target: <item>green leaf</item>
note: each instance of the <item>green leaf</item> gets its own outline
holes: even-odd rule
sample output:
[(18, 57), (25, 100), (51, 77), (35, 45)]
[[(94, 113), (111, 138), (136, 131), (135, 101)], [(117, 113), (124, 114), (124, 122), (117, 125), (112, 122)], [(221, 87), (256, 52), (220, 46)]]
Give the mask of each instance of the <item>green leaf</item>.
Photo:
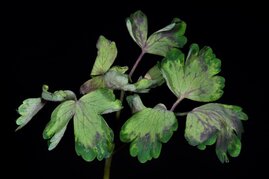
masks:
[(49, 139), (52, 138), (49, 143), (49, 150), (51, 150), (55, 148), (63, 136), (66, 129), (67, 125), (74, 115), (75, 113), (76, 106), (76, 102), (72, 100), (67, 100), (69, 101), (66, 101), (57, 106), (56, 108), (52, 113), (50, 122), (49, 122), (44, 130), (43, 134), (43, 138), (45, 139)]
[(109, 67), (110, 68), (114, 61), (117, 55), (117, 50), (115, 42), (112, 42), (107, 39), (103, 36), (100, 36), (97, 43), (97, 47), (98, 51), (96, 59), (92, 70), (91, 73), (92, 76), (99, 75), (101, 75), (108, 71)]
[(53, 93), (52, 93), (48, 91), (49, 87), (47, 85), (43, 85), (42, 90), (43, 90), (41, 95), (43, 99), (47, 101), (60, 102), (67, 100), (74, 99), (76, 99), (76, 95), (72, 91), (68, 90), (62, 90), (56, 91)]
[(87, 161), (92, 161), (97, 157), (98, 160), (101, 160), (110, 156), (113, 150), (114, 145), (113, 142), (113, 131), (109, 127), (105, 121), (101, 114), (109, 113), (120, 110), (122, 107), (121, 102), (115, 98), (112, 90), (106, 89), (104, 88), (95, 90), (81, 97), (78, 101), (74, 100), (68, 100), (61, 103), (52, 113), (50, 122), (47, 125), (43, 133), (43, 138), (49, 140), (49, 151), (55, 148), (62, 138), (70, 120), (74, 117), (74, 123), (75, 145), (76, 153), (80, 156)]
[(142, 91), (147, 92), (152, 88), (154, 88), (163, 84), (165, 81), (158, 66), (159, 65), (155, 65), (148, 71), (144, 77), (140, 79), (134, 84), (137, 91)]
[(121, 141), (126, 142), (131, 142), (130, 148), (130, 152), (131, 156), (136, 157), (137, 155), (139, 162), (143, 163), (154, 158), (158, 158), (160, 154), (162, 146), (162, 143), (166, 143), (172, 136), (173, 132), (177, 130), (177, 120), (173, 112), (168, 111), (163, 104), (159, 104), (152, 108), (145, 108), (138, 96), (129, 97), (129, 104), (133, 102), (134, 103), (130, 105), (135, 113), (132, 117), (128, 119), (122, 127), (120, 133), (120, 137)]
[(237, 157), (240, 153), (241, 147), (241, 143), (240, 139), (243, 131), (241, 120), (247, 120), (247, 114), (243, 113), (241, 108), (237, 106), (220, 104), (216, 103), (211, 103), (204, 105), (197, 108), (188, 113), (186, 124), (185, 135), (186, 140), (188, 141), (190, 145), (196, 146), (200, 149), (205, 149), (207, 145), (211, 145), (216, 142), (216, 153), (218, 157), (221, 162), (229, 162), (227, 152), (233, 157)]
[(50, 151), (54, 149), (58, 144), (62, 138), (66, 130), (67, 126), (68, 125), (64, 126), (61, 130), (54, 134), (54, 136), (50, 139), (48, 143), (49, 147), (48, 150)]
[(18, 109), (18, 112), (21, 116), (16, 120), (16, 124), (20, 126), (16, 129), (16, 131), (24, 127), (39, 111), (44, 107), (45, 103), (41, 98), (29, 98), (25, 100), (24, 99), (23, 104), (20, 105)]
[(186, 44), (187, 40), (187, 39), (184, 35), (186, 28), (186, 23), (183, 21), (177, 18), (175, 18), (172, 22), (172, 23), (154, 33), (148, 38), (146, 48), (146, 52), (152, 54), (163, 56), (166, 56), (167, 52), (173, 48), (177, 47), (181, 48)]
[(107, 89), (99, 89), (89, 93), (81, 98), (77, 103), (76, 108), (76, 112), (74, 117), (74, 121), (75, 145), (77, 154), (87, 161), (92, 161), (96, 156), (98, 160), (109, 157), (112, 153), (114, 145), (113, 142), (113, 131), (109, 127), (103, 118), (100, 114), (103, 114), (111, 112), (120, 110), (122, 107), (120, 101), (115, 99), (115, 97), (112, 91)]
[(81, 94), (86, 94), (90, 92), (100, 88), (104, 88), (106, 85), (105, 86), (104, 76), (102, 75), (100, 76), (96, 76), (91, 79), (87, 81), (83, 84), (81, 85), (80, 90)]
[(144, 48), (147, 38), (148, 28), (148, 24), (146, 15), (141, 11), (140, 10), (130, 15), (130, 17), (126, 19), (126, 23), (128, 31), (129, 31), (130, 35), (137, 44), (142, 48)]
[(220, 72), (221, 62), (218, 58), (216, 58), (211, 48), (205, 46), (200, 52), (197, 44), (192, 44), (185, 63), (184, 62), (184, 55), (181, 51), (177, 49), (173, 49), (169, 52), (167, 56), (160, 65), (160, 68), (170, 90), (179, 98), (187, 98), (196, 101), (207, 102), (214, 101), (218, 99), (222, 96), (224, 86), (225, 78), (216, 75)]

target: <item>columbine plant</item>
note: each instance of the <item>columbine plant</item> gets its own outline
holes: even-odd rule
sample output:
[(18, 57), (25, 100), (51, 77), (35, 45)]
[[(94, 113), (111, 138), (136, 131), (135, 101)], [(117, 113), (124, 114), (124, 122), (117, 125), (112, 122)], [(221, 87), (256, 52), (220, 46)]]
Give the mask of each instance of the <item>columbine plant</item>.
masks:
[[(122, 127), (119, 136), (122, 142), (130, 143), (130, 155), (138, 158), (139, 162), (144, 163), (154, 158), (158, 158), (161, 152), (162, 144), (168, 142), (178, 127), (177, 117), (186, 115), (186, 122), (185, 137), (190, 145), (196, 146), (203, 151), (207, 146), (216, 143), (216, 155), (222, 163), (229, 161), (228, 154), (232, 157), (237, 157), (241, 149), (241, 135), (243, 131), (241, 120), (247, 120), (247, 116), (238, 106), (215, 103), (208, 103), (193, 109), (187, 113), (181, 113), (175, 112), (176, 107), (185, 98), (195, 101), (204, 102), (212, 102), (218, 100), (223, 93), (225, 79), (217, 74), (221, 71), (221, 61), (216, 57), (211, 48), (207, 47), (200, 49), (197, 44), (192, 44), (186, 57), (180, 49), (186, 44), (187, 40), (184, 35), (186, 27), (185, 21), (176, 18), (167, 26), (157, 31), (148, 37), (148, 24), (146, 15), (140, 11), (136, 11), (126, 21), (127, 27), (131, 37), (141, 47), (141, 53), (129, 73), (127, 75), (128, 67), (113, 66), (118, 51), (114, 42), (107, 40), (104, 36), (100, 36), (97, 43), (98, 53), (91, 72), (91, 78), (80, 87), (80, 92), (84, 95), (78, 99), (73, 91), (63, 90), (52, 92), (48, 91), (48, 86), (44, 84), (41, 97), (25, 99), (17, 111), (21, 115), (17, 120), (18, 130), (25, 126), (48, 102), (56, 102), (60, 103), (52, 113), (51, 118), (43, 132), (43, 138), (48, 141), (48, 149), (52, 150), (57, 146), (64, 134), (69, 122), (73, 119), (75, 140), (75, 150), (77, 154), (87, 161), (106, 159), (104, 179), (108, 179), (112, 156), (114, 149), (114, 136), (113, 131), (102, 116), (104, 114), (118, 111), (116, 117), (120, 119), (120, 111), (123, 107), (122, 102), (125, 97), (133, 113)], [(169, 110), (164, 104), (160, 103), (153, 107), (145, 107), (138, 93), (147, 93), (152, 88), (157, 87), (165, 83), (177, 99)], [(131, 78), (135, 70), (145, 53), (163, 56), (164, 58), (154, 66), (142, 77), (137, 81), (133, 83)], [(121, 90), (120, 100), (115, 97), (113, 90)], [(128, 97), (124, 94), (128, 90)]]

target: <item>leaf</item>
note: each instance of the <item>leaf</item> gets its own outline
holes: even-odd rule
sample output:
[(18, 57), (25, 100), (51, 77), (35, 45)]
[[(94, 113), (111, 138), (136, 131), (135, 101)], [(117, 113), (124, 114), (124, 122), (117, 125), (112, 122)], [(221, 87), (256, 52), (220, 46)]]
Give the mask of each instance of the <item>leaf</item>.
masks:
[(113, 142), (113, 131), (109, 127), (103, 118), (100, 114), (108, 113), (120, 110), (122, 107), (120, 101), (115, 99), (115, 97), (112, 91), (107, 89), (98, 89), (100, 90), (93, 91), (82, 97), (77, 103), (76, 108), (76, 112), (74, 118), (75, 147), (77, 154), (87, 161), (92, 161), (96, 156), (99, 161), (110, 156), (113, 150), (114, 145)]
[(48, 143), (49, 147), (48, 150), (50, 151), (54, 149), (58, 144), (62, 138), (66, 130), (67, 126), (67, 125), (65, 126), (52, 137)]
[(41, 95), (43, 99), (47, 101), (60, 102), (67, 100), (74, 99), (76, 99), (76, 95), (72, 91), (68, 90), (63, 90), (55, 91), (54, 93), (48, 92), (49, 87), (47, 85), (43, 85), (42, 90), (43, 90)]
[(58, 105), (52, 113), (50, 122), (49, 122), (44, 130), (43, 134), (43, 138), (46, 139), (51, 139), (49, 143), (49, 150), (51, 150), (55, 148), (60, 141), (63, 136), (66, 129), (67, 125), (74, 115), (75, 113), (76, 106), (76, 102), (73, 100), (68, 100)]
[(41, 98), (29, 98), (25, 100), (24, 99), (23, 104), (20, 105), (18, 109), (18, 112), (21, 116), (16, 120), (16, 124), (20, 126), (16, 129), (16, 131), (24, 127), (39, 111), (44, 107), (45, 103)]
[(218, 99), (222, 96), (224, 86), (225, 78), (216, 75), (220, 72), (221, 62), (218, 58), (216, 58), (211, 48), (205, 46), (200, 52), (197, 44), (192, 44), (185, 63), (184, 62), (184, 55), (181, 51), (177, 49), (173, 49), (169, 52), (167, 56), (160, 65), (160, 68), (163, 75), (170, 90), (179, 98), (187, 98), (195, 101), (206, 102), (214, 101)]
[(141, 100), (141, 99), (138, 95), (134, 94), (136, 95), (131, 95), (126, 97), (126, 99), (132, 111), (132, 113), (135, 113), (142, 110), (146, 108)]
[(148, 71), (144, 77), (140, 79), (134, 84), (137, 91), (147, 92), (152, 88), (154, 88), (163, 84), (165, 81), (158, 66), (159, 65), (155, 65)]
[(136, 91), (136, 89), (134, 85), (133, 84), (129, 84), (129, 78), (127, 74), (124, 74), (125, 71), (120, 70), (122, 69), (115, 68), (114, 69), (110, 69), (104, 76), (104, 79), (106, 87), (111, 88), (109, 89), (114, 89), (128, 91)]
[(114, 145), (113, 142), (113, 131), (109, 127), (105, 121), (101, 114), (109, 113), (120, 110), (122, 107), (120, 101), (116, 99), (112, 91), (108, 89), (102, 88), (104, 89), (98, 89), (87, 94), (82, 97), (78, 101), (72, 100), (68, 100), (61, 103), (52, 113), (50, 122), (47, 125), (43, 133), (43, 138), (49, 140), (49, 150), (54, 149), (60, 141), (63, 136), (68, 124), (70, 120), (74, 117), (74, 123), (75, 145), (76, 153), (80, 156), (87, 161), (92, 161), (97, 157), (98, 160), (101, 160), (110, 156), (113, 150)]
[(100, 76), (96, 76), (91, 79), (87, 81), (82, 85), (81, 85), (80, 89), (80, 93), (82, 94), (86, 94), (90, 92), (100, 88), (104, 88), (106, 85), (105, 86), (104, 76), (102, 75)]
[(109, 67), (110, 68), (114, 61), (117, 55), (117, 50), (115, 42), (112, 42), (107, 39), (103, 36), (100, 36), (97, 43), (97, 47), (98, 51), (96, 59), (92, 70), (91, 73), (92, 76), (99, 75), (101, 75), (108, 71)]
[(148, 38), (147, 39), (148, 29), (148, 24), (146, 15), (141, 11), (139, 10), (132, 14), (131, 15), (126, 21), (127, 28), (129, 32), (130, 35), (133, 39), (141, 48), (144, 53), (148, 53), (162, 56), (166, 56), (167, 52), (172, 48), (177, 47), (182, 47), (186, 44), (187, 40), (187, 39), (184, 35), (186, 28), (186, 23), (183, 21), (177, 18), (174, 19), (171, 24), (170, 24), (165, 27), (154, 33)]
[(130, 17), (126, 19), (126, 23), (128, 31), (129, 31), (130, 35), (137, 44), (142, 48), (144, 48), (147, 38), (148, 28), (148, 24), (146, 15), (141, 11), (140, 10), (130, 15)]
[[(86, 94), (90, 92), (99, 88), (103, 88), (106, 87), (104, 76), (107, 71), (108, 71), (115, 60), (115, 59), (117, 55), (117, 50), (115, 42), (112, 42), (107, 39), (103, 36), (100, 36), (97, 43), (97, 47), (98, 51), (97, 55), (91, 74), (92, 78), (85, 82), (81, 85), (80, 90), (81, 94)], [(128, 67), (117, 67), (113, 67), (116, 68), (120, 71), (128, 70)]]
[(183, 21), (177, 18), (175, 18), (172, 22), (172, 23), (165, 27), (154, 33), (148, 38), (146, 48), (146, 52), (152, 54), (163, 56), (166, 56), (167, 52), (173, 48), (177, 47), (181, 48), (186, 44), (187, 40), (187, 39), (184, 35), (186, 28), (186, 23)]
[[(123, 74), (128, 70), (128, 67), (121, 67), (115, 66), (117, 67), (112, 67), (109, 71), (105, 73), (104, 78), (104, 82), (106, 87), (110, 89), (127, 91), (143, 93), (148, 91), (148, 89), (144, 89), (145, 85), (141, 83), (139, 84), (130, 84), (129, 82), (129, 78), (127, 74)], [(149, 82), (147, 82), (146, 87), (149, 87), (155, 85), (155, 83), (154, 85), (151, 79), (151, 81), (152, 85), (148, 85)], [(141, 86), (138, 86), (139, 85)]]
[(247, 120), (247, 114), (243, 113), (241, 108), (237, 106), (220, 104), (216, 103), (211, 103), (204, 105), (197, 108), (188, 113), (186, 124), (185, 135), (186, 140), (188, 141), (190, 145), (196, 146), (200, 149), (205, 149), (207, 145), (213, 145), (216, 141), (216, 153), (219, 159), (222, 163), (230, 161), (229, 160), (227, 155), (227, 151), (231, 157), (237, 157), (240, 153), (241, 147), (241, 143), (240, 139), (243, 131), (241, 120)]
[(130, 105), (135, 113), (132, 117), (128, 119), (122, 127), (120, 133), (120, 137), (121, 141), (126, 142), (131, 142), (130, 148), (130, 152), (131, 156), (136, 157), (137, 155), (139, 162), (143, 163), (154, 158), (158, 158), (160, 154), (162, 146), (162, 143), (166, 143), (172, 136), (173, 132), (177, 130), (177, 121), (175, 116), (173, 112), (168, 111), (163, 104), (159, 104), (152, 108), (146, 108), (142, 103), (138, 95), (128, 97), (128, 103), (134, 103)]

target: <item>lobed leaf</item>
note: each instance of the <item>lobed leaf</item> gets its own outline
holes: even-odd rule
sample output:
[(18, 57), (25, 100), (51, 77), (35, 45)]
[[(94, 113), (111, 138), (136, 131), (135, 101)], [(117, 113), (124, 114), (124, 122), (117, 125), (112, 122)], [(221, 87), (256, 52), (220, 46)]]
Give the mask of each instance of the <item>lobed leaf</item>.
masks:
[(77, 154), (87, 161), (92, 161), (96, 156), (99, 161), (110, 156), (113, 150), (114, 145), (113, 140), (114, 137), (113, 132), (109, 127), (103, 118), (100, 114), (108, 113), (120, 110), (122, 107), (120, 101), (116, 99), (112, 91), (107, 89), (98, 89), (100, 90), (93, 91), (84, 96), (77, 102), (75, 115), (74, 120), (75, 145)]
[(175, 47), (179, 48), (183, 47), (186, 43), (187, 39), (184, 35), (186, 28), (186, 23), (178, 18), (174, 18), (172, 22), (172, 23), (150, 35), (149, 38), (147, 37), (148, 33), (148, 24), (146, 15), (141, 11), (140, 10), (130, 15), (130, 16), (126, 21), (127, 28), (131, 37), (140, 47), (144, 53), (148, 53), (162, 56), (166, 56), (167, 52), (172, 48), (176, 48)]
[(137, 155), (139, 162), (143, 163), (154, 158), (158, 158), (160, 154), (162, 146), (162, 143), (166, 143), (172, 136), (173, 132), (177, 130), (177, 121), (175, 116), (173, 112), (168, 111), (163, 104), (159, 104), (152, 108), (146, 108), (142, 103), (138, 95), (129, 97), (129, 104), (132, 103), (131, 106), (135, 112), (133, 116), (128, 119), (122, 127), (120, 133), (120, 137), (121, 141), (126, 142), (131, 142), (130, 148), (130, 152), (131, 156), (136, 157)]
[(236, 157), (240, 154), (241, 146), (241, 135), (243, 131), (241, 120), (247, 120), (247, 114), (243, 113), (241, 108), (237, 106), (220, 104), (216, 103), (209, 103), (194, 109), (187, 115), (186, 127), (185, 132), (185, 137), (189, 144), (194, 146), (198, 146), (199, 149), (205, 149), (207, 145), (213, 145), (216, 141), (216, 153), (219, 159), (222, 163), (230, 161), (229, 160), (227, 155), (227, 151), (231, 157)]
[(187, 40), (187, 39), (184, 35), (186, 28), (186, 23), (183, 21), (177, 18), (175, 18), (172, 22), (172, 23), (154, 33), (149, 37), (147, 41), (146, 52), (152, 54), (163, 56), (165, 57), (169, 51), (173, 48), (181, 48), (186, 44)]
[(220, 72), (221, 62), (218, 58), (216, 58), (211, 48), (205, 46), (200, 52), (197, 44), (193, 44), (190, 49), (189, 53), (187, 57), (186, 62), (184, 62), (184, 55), (181, 51), (177, 49), (173, 49), (169, 52), (167, 56), (160, 65), (160, 68), (163, 75), (170, 90), (179, 98), (187, 98), (195, 101), (206, 102), (214, 101), (218, 99), (222, 96), (224, 86), (225, 78), (216, 75)]

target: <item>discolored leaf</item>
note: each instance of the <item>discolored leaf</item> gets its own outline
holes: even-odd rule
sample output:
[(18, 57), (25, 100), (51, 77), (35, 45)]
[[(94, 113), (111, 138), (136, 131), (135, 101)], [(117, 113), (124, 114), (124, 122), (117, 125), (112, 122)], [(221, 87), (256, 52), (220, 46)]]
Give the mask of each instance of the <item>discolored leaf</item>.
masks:
[(200, 149), (205, 149), (207, 145), (213, 145), (216, 141), (216, 153), (218, 157), (221, 162), (229, 162), (227, 152), (233, 157), (237, 157), (240, 153), (241, 147), (241, 143), (240, 139), (243, 131), (241, 120), (247, 120), (247, 114), (243, 113), (241, 108), (237, 106), (220, 104), (216, 103), (209, 103), (197, 108), (196, 108), (189, 113), (188, 114), (186, 123), (185, 136), (190, 145), (196, 146)]
[(81, 85), (80, 89), (80, 93), (82, 94), (86, 94), (97, 89), (106, 87), (105, 81), (104, 80), (104, 76), (103, 75), (99, 76), (91, 77), (93, 78), (87, 81), (83, 84)]
[(135, 113), (132, 117), (128, 119), (122, 127), (120, 133), (120, 137), (121, 141), (126, 142), (131, 142), (130, 148), (130, 152), (131, 156), (136, 157), (137, 155), (139, 162), (143, 163), (154, 158), (158, 158), (161, 151), (162, 143), (166, 143), (172, 136), (173, 132), (177, 130), (177, 121), (175, 116), (173, 112), (168, 111), (163, 104), (159, 104), (152, 108), (145, 108), (138, 96), (135, 96), (129, 97), (129, 103)]
[(115, 99), (115, 97), (112, 91), (107, 89), (99, 89), (89, 93), (81, 98), (76, 105), (76, 110), (74, 119), (75, 146), (77, 154), (87, 161), (92, 161), (96, 156), (99, 161), (110, 156), (113, 150), (114, 145), (113, 142), (113, 131), (109, 127), (103, 118), (100, 114), (108, 113), (120, 110), (122, 107), (120, 101)]
[(137, 91), (140, 91), (147, 92), (152, 88), (154, 88), (163, 84), (165, 81), (158, 66), (159, 65), (155, 65), (149, 70), (143, 78), (141, 78), (134, 84)]
[(75, 113), (76, 106), (76, 102), (72, 100), (68, 100), (58, 105), (52, 113), (50, 122), (49, 122), (44, 130), (43, 134), (43, 138), (46, 139), (54, 138), (50, 141), (49, 148), (50, 150), (56, 147), (64, 133), (65, 129), (66, 129), (67, 125), (74, 115)]
[(47, 101), (60, 102), (67, 100), (76, 99), (76, 95), (72, 91), (68, 90), (62, 90), (56, 91), (53, 93), (52, 93), (48, 91), (49, 87), (47, 85), (43, 85), (42, 90), (42, 95), (41, 93), (42, 99), (43, 99)]
[(167, 56), (160, 65), (160, 68), (163, 75), (170, 90), (179, 98), (187, 98), (196, 101), (207, 102), (214, 101), (218, 99), (222, 96), (223, 92), (225, 78), (216, 75), (220, 72), (221, 62), (218, 58), (216, 58), (211, 48), (205, 47), (199, 51), (198, 45), (194, 44), (191, 47), (185, 63), (184, 62), (184, 55), (181, 51), (177, 49), (173, 49), (169, 52)]
[(172, 48), (179, 47), (179, 48), (183, 47), (186, 43), (187, 39), (184, 35), (186, 28), (186, 23), (178, 18), (174, 18), (173, 22), (172, 23), (150, 35), (149, 38), (147, 37), (148, 31), (148, 24), (146, 15), (141, 11), (136, 11), (135, 13), (131, 14), (131, 15), (126, 21), (127, 28), (129, 32), (130, 35), (133, 39), (141, 48), (143, 52), (144, 53), (148, 53), (162, 56), (166, 56), (167, 52)]
[(129, 84), (129, 78), (127, 74), (121, 73), (124, 72), (118, 69), (111, 69), (104, 75), (104, 79), (106, 87), (111, 88), (109, 89), (114, 89), (128, 91), (136, 91), (136, 89), (134, 85), (133, 84)]
[(16, 124), (20, 126), (16, 129), (16, 131), (24, 127), (39, 111), (44, 107), (45, 103), (41, 98), (29, 98), (25, 100), (24, 99), (23, 104), (20, 105), (18, 109), (18, 112), (21, 116), (16, 120)]
[(187, 40), (187, 39), (184, 35), (186, 28), (186, 23), (183, 21), (177, 18), (175, 18), (172, 22), (172, 23), (154, 33), (149, 37), (147, 41), (146, 52), (152, 54), (163, 56), (165, 57), (168, 51), (176, 47), (181, 48), (186, 44)]
[(113, 142), (113, 131), (109, 127), (105, 121), (101, 114), (109, 113), (120, 110), (122, 108), (120, 100), (116, 100), (112, 90), (107, 89), (103, 88), (92, 91), (82, 97), (78, 101), (72, 100), (68, 100), (61, 103), (52, 113), (50, 122), (47, 125), (43, 133), (44, 139), (49, 139), (49, 150), (54, 149), (60, 141), (63, 136), (68, 124), (70, 120), (74, 117), (75, 148), (78, 155), (83, 157), (82, 158), (87, 161), (92, 161), (97, 157), (98, 160), (101, 160), (110, 156), (113, 150), (114, 145)]
[(103, 36), (100, 36), (97, 43), (97, 47), (98, 51), (96, 59), (93, 67), (91, 73), (92, 76), (99, 75), (101, 75), (108, 71), (109, 67), (110, 68), (114, 61), (117, 55), (117, 50), (115, 42), (112, 42), (107, 39)]
[(130, 15), (130, 17), (126, 19), (126, 23), (127, 27), (128, 30), (130, 35), (137, 44), (142, 48), (144, 48), (145, 45), (147, 40), (148, 26), (147, 18), (146, 16), (143, 12), (139, 10), (134, 13)]

